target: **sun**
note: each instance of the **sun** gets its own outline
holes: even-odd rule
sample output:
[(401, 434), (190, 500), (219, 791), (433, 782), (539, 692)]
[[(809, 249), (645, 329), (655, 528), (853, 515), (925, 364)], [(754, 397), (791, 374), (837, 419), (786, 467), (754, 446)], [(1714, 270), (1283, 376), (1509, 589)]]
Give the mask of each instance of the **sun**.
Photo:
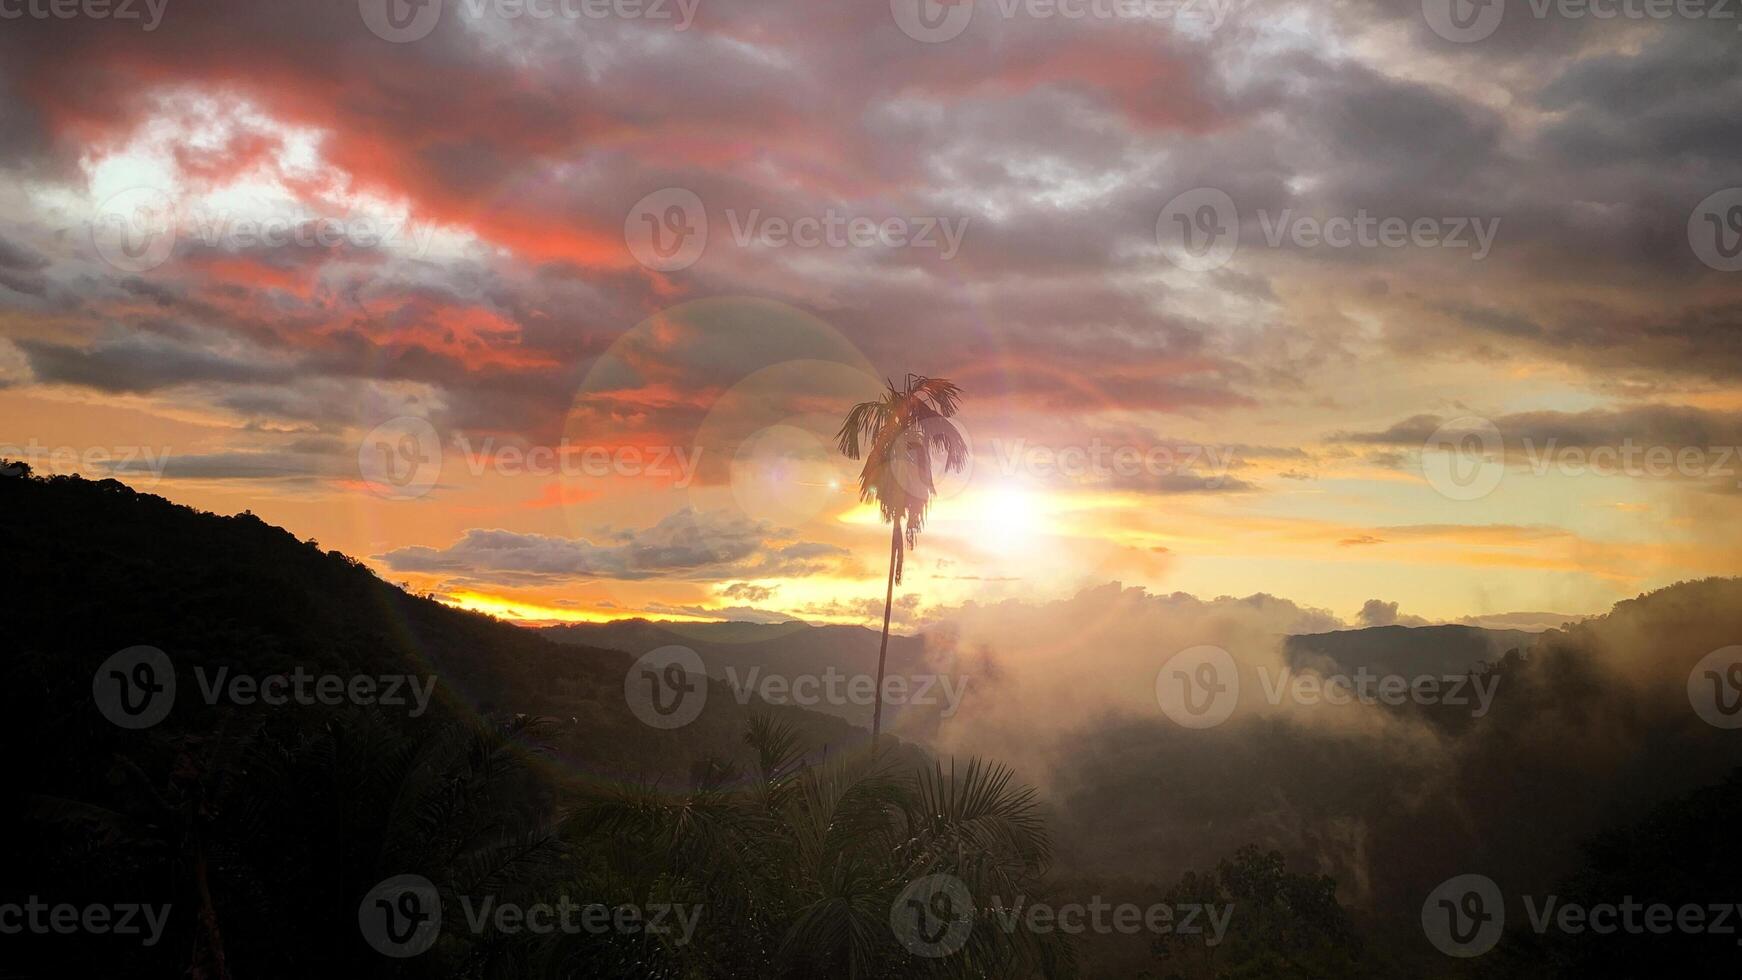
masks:
[(993, 533), (987, 537), (992, 543), (1002, 542), (1007, 547), (1032, 543), (1043, 531), (1044, 511), (1034, 493), (1016, 487), (1001, 487), (989, 491), (979, 507), (982, 520), (993, 527)]

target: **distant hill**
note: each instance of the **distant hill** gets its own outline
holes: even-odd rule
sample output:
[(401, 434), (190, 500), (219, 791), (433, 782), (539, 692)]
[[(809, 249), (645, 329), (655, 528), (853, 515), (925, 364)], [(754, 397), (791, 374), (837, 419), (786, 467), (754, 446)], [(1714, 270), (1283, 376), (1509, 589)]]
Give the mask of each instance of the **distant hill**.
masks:
[[(860, 626), (814, 625), (796, 621), (778, 624), (761, 624), (741, 622), (685, 623), (631, 619), (595, 624), (573, 624), (543, 628), (538, 632), (557, 643), (616, 649), (637, 656), (660, 647), (678, 645), (695, 650), (713, 679), (738, 681), (740, 687), (770, 675), (783, 677), (824, 676), (831, 671), (844, 676), (875, 676), (881, 633)], [(886, 674), (908, 676), (952, 673), (953, 665), (929, 653), (924, 636), (890, 635)], [(816, 704), (815, 709), (863, 727), (870, 725), (872, 709), (869, 705), (849, 702)], [(921, 719), (904, 717), (905, 728), (911, 732)], [(904, 713), (892, 710), (888, 717)]]
[[(691, 623), (632, 619), (601, 623), (571, 624), (538, 629), (539, 634), (559, 644), (621, 651), (634, 657), (667, 646), (684, 646), (696, 652), (710, 677), (725, 682), (741, 696), (759, 680), (774, 675), (788, 680), (807, 675), (875, 676), (880, 632), (859, 626), (730, 622)], [(1388, 626), (1288, 636), (1283, 647), (1292, 667), (1349, 673), (1363, 667), (1378, 673), (1456, 675), (1471, 672), (1479, 662), (1495, 663), (1512, 649), (1526, 650), (1549, 633), (1488, 629), (1460, 625)], [(886, 673), (892, 676), (960, 676), (951, 651), (927, 642), (926, 635), (891, 635)], [(885, 709), (890, 731), (924, 741), (937, 727), (944, 704), (930, 706), (908, 705)], [(872, 707), (865, 702), (816, 703), (813, 708), (861, 727), (870, 726)]]
[[(759, 844), (733, 820), (766, 832), (773, 807), (752, 809), (751, 792), (796, 779), (804, 761), (853, 759), (868, 735), (837, 718), (792, 707), (742, 703), (712, 682), (699, 715), (670, 730), (642, 721), (626, 697), (632, 659), (616, 650), (559, 646), (513, 625), (405, 593), (356, 561), (252, 517), (208, 514), (108, 481), (0, 476), (0, 588), (9, 615), (0, 649), (0, 712), (18, 747), (0, 783), (0, 838), (10, 843), (0, 905), (17, 908), (42, 896), (55, 909), (138, 902), (162, 912), (150, 942), (13, 928), (0, 955), (0, 977), (234, 977), (775, 976), (765, 964), (787, 926), (775, 900), (746, 901), (740, 883), (798, 859), (799, 847), (766, 848), (774, 857), (719, 871)], [(562, 935), (553, 948), (542, 935), (468, 932), (460, 898), (500, 896), (535, 904), (573, 897), (607, 906), (679, 899), (704, 910), (693, 946), (664, 946), (627, 933)], [(413, 875), (440, 891), (439, 940), (413, 963), (381, 956), (383, 933), (360, 917), (375, 889)], [(406, 675), (432, 698), (388, 704), (369, 692), (405, 691)], [(162, 651), (121, 670), (106, 661), (143, 645)], [(918, 752), (900, 745), (893, 763), (913, 770)], [(321, 678), (306, 685), (293, 696), (279, 677)], [(734, 955), (757, 965), (711, 967)]]
[[(174, 662), (180, 687), (173, 712), (159, 730), (200, 729), (210, 709), (196, 696), (195, 667), (261, 676), (297, 669), (350, 676), (396, 672), (437, 677), (432, 717), (535, 715), (557, 719), (562, 756), (578, 772), (682, 776), (704, 756), (739, 756), (747, 718), (767, 705), (743, 704), (716, 685), (700, 718), (670, 732), (644, 726), (627, 708), (623, 686), (631, 658), (612, 648), (562, 648), (528, 630), (407, 593), (342, 553), (324, 550), (250, 514), (220, 517), (137, 492), (118, 482), (59, 477), (48, 479), (0, 478), (0, 545), (7, 557), (4, 579), (9, 608), (34, 614), (9, 616), (4, 669), (10, 680), (0, 700), (20, 724), (53, 703), (63, 708), (35, 722), (44, 740), (81, 739), (106, 725), (91, 706), (93, 672), (112, 653), (138, 645), (158, 647)], [(800, 726), (808, 744), (839, 746), (865, 737), (836, 718), (792, 707), (776, 712)]]
[(1480, 628), (1460, 625), (1408, 626), (1397, 625), (1289, 636), (1284, 647), (1292, 667), (1330, 667), (1351, 671), (1364, 667), (1378, 673), (1448, 675), (1468, 673), (1478, 662), (1496, 662), (1512, 649), (1526, 651), (1539, 640), (1558, 631), (1544, 633)]

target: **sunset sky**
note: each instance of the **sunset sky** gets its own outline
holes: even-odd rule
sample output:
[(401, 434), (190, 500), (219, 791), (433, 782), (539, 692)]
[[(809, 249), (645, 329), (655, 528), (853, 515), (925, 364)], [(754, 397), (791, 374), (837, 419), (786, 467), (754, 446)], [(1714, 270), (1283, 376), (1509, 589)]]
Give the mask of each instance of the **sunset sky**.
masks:
[[(34, 17), (0, 20), (0, 453), (45, 471), (112, 477), (204, 510), (253, 513), (446, 601), (517, 619), (699, 618), (874, 623), (881, 614), (890, 538), (833, 439), (847, 408), (910, 372), (959, 383), (972, 467), (946, 479), (897, 597), (898, 629), (970, 602), (1059, 599), (1107, 581), (1205, 597), (1274, 594), (1353, 623), (1475, 620), (1543, 626), (1679, 580), (1737, 572), (1742, 540), (1742, 259), (1742, 88), (1735, 21), (1541, 16), (1517, 0), (1488, 37), (1454, 41), (1436, 29), (1436, 1), (1194, 4), (1167, 14), (1068, 17), (1019, 2), (708, 0), (552, 6), (476, 0), (392, 11), (402, 0), (166, 0), (158, 20)], [(1222, 202), (1237, 211), (1237, 249), (1199, 253), (1181, 235), (1232, 236)], [(1489, 457), (1446, 451), (1493, 433)], [(1382, 239), (1337, 238), (1338, 218)]]

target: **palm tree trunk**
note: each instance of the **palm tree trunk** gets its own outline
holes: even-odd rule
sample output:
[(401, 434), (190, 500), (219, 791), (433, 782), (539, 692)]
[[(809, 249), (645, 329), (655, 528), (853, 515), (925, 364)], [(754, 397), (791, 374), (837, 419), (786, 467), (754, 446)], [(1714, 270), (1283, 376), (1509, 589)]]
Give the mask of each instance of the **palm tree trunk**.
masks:
[(897, 555), (899, 550), (901, 534), (901, 522), (898, 516), (892, 523), (891, 552), (885, 604), (885, 609), (877, 670), (872, 733), (873, 737), (872, 742), (875, 749), (880, 733), (880, 727), (886, 655), (889, 635), (894, 581)]
[(203, 847), (196, 847), (193, 863), (196, 891), (200, 904), (197, 923), (193, 960), (187, 972), (191, 980), (230, 980), (224, 947), (209, 883), (207, 858)]

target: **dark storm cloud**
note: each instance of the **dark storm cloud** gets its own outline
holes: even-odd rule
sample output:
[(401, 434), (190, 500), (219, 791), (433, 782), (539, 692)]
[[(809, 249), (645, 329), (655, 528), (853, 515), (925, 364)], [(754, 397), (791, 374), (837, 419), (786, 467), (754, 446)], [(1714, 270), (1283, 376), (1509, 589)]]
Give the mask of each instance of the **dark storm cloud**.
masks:
[[(1338, 3), (1305, 34), (1285, 29), (1294, 7), (1257, 3), (1213, 35), (1193, 38), (1168, 26), (981, 17), (947, 51), (903, 37), (880, 5), (817, 10), (734, 2), (710, 5), (688, 32), (628, 21), (575, 26), (447, 13), (430, 38), (396, 45), (371, 35), (350, 2), (316, 4), (236, 3), (221, 17), (182, 6), (150, 36), (87, 21), (28, 21), (0, 38), (0, 84), (25, 100), (30, 131), (117, 142), (162, 111), (160, 81), (247, 98), (267, 117), (320, 131), (323, 162), (358, 189), (405, 200), (416, 218), (475, 234), (481, 247), (465, 256), (386, 257), (344, 249), (227, 251), (186, 244), (168, 266), (138, 277), (65, 270), (46, 236), (0, 242), (0, 283), (19, 299), (71, 304), (85, 338), (107, 322), (139, 323), (139, 303), (201, 328), (205, 352), (145, 350), (134, 367), (86, 343), (35, 337), (28, 355), (41, 380), (135, 393), (198, 380), (211, 404), (330, 418), (323, 396), (272, 389), (288, 380), (229, 351), (223, 335), (243, 336), (314, 389), (361, 379), (429, 386), (456, 427), (550, 439), (579, 400), (582, 416), (675, 437), (704, 418), (707, 395), (791, 354), (779, 333), (693, 328), (679, 342), (590, 376), (602, 353), (637, 322), (688, 298), (747, 293), (791, 303), (839, 329), (870, 365), (906, 365), (923, 349), (931, 373), (967, 376), (998, 360), (1014, 406), (1080, 412), (1108, 402), (1159, 413), (1212, 414), (1255, 407), (1368, 341), (1341, 319), (1296, 310), (1303, 298), (1328, 293), (1372, 318), (1391, 353), (1405, 359), (1558, 359), (1588, 373), (1694, 384), (1742, 369), (1739, 281), (1705, 271), (1687, 248), (1688, 211), (1714, 189), (1740, 183), (1733, 40), (1708, 24), (1539, 21), (1518, 3), (1494, 39), (1448, 46), (1425, 29), (1419, 3)], [(1258, 214), (1349, 214), (1359, 208), (1384, 216), (1500, 218), (1494, 256), (1481, 264), (1418, 251), (1267, 248)], [(737, 244), (729, 217), (841, 214), (965, 220), (960, 254), (947, 261), (917, 249), (777, 250)], [(1242, 252), (1228, 268), (1179, 285), (1155, 251), (1156, 214), (1174, 194), (1200, 184), (1227, 190), (1244, 216)], [(649, 273), (623, 245), (623, 218), (637, 198), (667, 185), (696, 191), (711, 218), (707, 252), (682, 275)], [(271, 167), (275, 136), (255, 134), (215, 152), (183, 147), (176, 158), (194, 184), (220, 186), (241, 166)], [(1364, 57), (1330, 56), (1316, 34), (1329, 29), (1374, 41)], [(35, 138), (25, 153), (48, 162), (54, 148)], [(1256, 309), (1208, 308), (1205, 293)]]
[(82, 348), (25, 339), (16, 341), (38, 382), (79, 385), (109, 392), (148, 392), (195, 382), (245, 383), (286, 380), (293, 375), (289, 366), (268, 363), (183, 344), (153, 334), (117, 334), (96, 344)]

